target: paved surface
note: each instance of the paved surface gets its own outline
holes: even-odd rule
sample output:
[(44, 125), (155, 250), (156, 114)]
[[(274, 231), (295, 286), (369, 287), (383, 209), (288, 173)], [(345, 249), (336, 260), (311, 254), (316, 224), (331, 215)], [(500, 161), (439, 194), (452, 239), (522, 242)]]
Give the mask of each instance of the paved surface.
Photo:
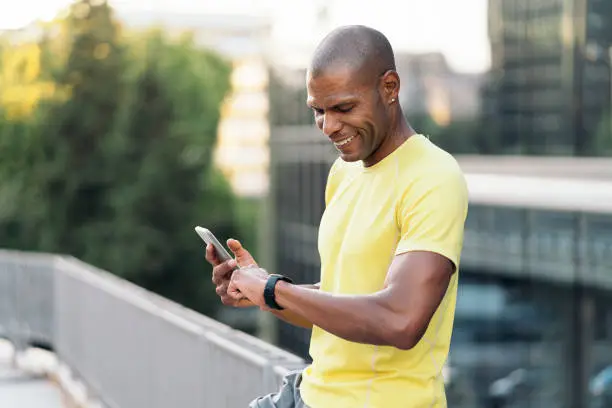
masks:
[(24, 361), (19, 368), (13, 367), (11, 363), (12, 359), (12, 348), (6, 341), (0, 341), (0, 408), (64, 408), (61, 394), (58, 388), (45, 377), (36, 372), (41, 372), (40, 367), (39, 359), (29, 358), (30, 361)]
[(58, 389), (46, 379), (17, 370), (13, 369), (3, 363), (0, 367), (0, 407), (5, 408), (62, 408), (61, 394)]
[(5, 408), (62, 408), (61, 394), (58, 389), (46, 379), (14, 369), (2, 363), (0, 366), (0, 407)]

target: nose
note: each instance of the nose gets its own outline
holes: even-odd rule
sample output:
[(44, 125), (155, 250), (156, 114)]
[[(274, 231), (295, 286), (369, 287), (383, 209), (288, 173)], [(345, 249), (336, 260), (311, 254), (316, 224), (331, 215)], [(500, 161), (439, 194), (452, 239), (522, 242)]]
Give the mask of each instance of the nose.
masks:
[(332, 112), (326, 112), (323, 116), (322, 120), (322, 124), (320, 127), (324, 134), (329, 137), (335, 133), (341, 130), (342, 124), (335, 116)]

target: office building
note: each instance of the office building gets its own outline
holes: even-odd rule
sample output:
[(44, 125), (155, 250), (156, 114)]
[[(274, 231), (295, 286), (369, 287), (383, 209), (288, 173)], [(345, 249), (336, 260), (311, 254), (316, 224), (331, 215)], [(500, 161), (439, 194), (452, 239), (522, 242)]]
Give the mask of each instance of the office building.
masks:
[(487, 83), (483, 90), (484, 120), (497, 153), (568, 155), (594, 155), (603, 152), (610, 129), (606, 129), (606, 121), (612, 111), (612, 96), (610, 58), (612, 39), (612, 2), (601, 0), (489, 0), (489, 33), (491, 49), (491, 69)]

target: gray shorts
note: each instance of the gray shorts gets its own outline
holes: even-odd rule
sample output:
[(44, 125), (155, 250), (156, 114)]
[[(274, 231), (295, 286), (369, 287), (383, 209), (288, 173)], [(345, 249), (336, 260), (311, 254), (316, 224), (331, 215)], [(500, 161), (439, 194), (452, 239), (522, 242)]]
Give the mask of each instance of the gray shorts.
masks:
[(262, 397), (258, 397), (249, 404), (249, 408), (308, 408), (302, 400), (299, 388), (302, 377), (302, 370), (289, 372), (283, 379), (283, 382), (278, 392), (273, 393)]

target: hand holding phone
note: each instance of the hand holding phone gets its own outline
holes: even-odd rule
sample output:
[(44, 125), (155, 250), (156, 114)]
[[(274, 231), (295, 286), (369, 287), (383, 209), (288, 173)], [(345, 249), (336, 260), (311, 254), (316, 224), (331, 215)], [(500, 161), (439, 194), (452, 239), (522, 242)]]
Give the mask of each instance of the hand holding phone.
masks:
[(224, 262), (233, 259), (233, 258), (225, 248), (214, 235), (211, 231), (203, 227), (197, 226), (195, 230), (201, 238), (206, 244), (212, 244), (215, 250), (217, 258), (220, 262)]
[[(218, 264), (213, 265), (213, 282), (217, 287), (216, 291), (225, 305), (237, 307), (250, 307), (254, 305), (248, 299), (244, 298), (237, 300), (227, 294), (228, 285), (231, 275), (229, 272), (239, 268), (238, 262), (233, 269), (227, 269), (227, 265), (221, 265), (233, 258), (212, 232), (205, 228), (197, 226), (195, 230), (204, 242), (213, 246)], [(243, 261), (246, 259), (254, 262), (250, 254), (242, 247), (238, 241), (233, 242), (238, 245), (238, 249), (233, 248), (233, 251), (238, 251), (241, 256)], [(240, 256), (238, 256), (236, 261), (240, 261)], [(207, 260), (212, 263), (208, 257), (207, 253)]]

